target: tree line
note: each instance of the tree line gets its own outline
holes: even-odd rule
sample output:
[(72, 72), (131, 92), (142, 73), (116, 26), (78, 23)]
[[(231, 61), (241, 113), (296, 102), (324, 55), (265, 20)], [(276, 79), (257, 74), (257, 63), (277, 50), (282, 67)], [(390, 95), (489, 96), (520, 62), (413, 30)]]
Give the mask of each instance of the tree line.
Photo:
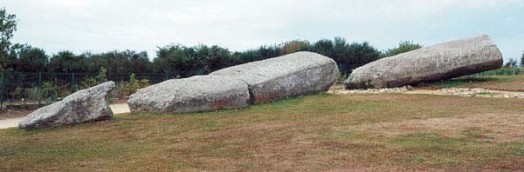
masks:
[(379, 51), (367, 42), (355, 43), (348, 43), (344, 38), (335, 38), (332, 40), (325, 39), (312, 43), (301, 40), (295, 40), (272, 46), (262, 46), (256, 49), (239, 52), (234, 52), (222, 47), (216, 45), (210, 46), (205, 45), (187, 46), (176, 44), (159, 47), (156, 53), (157, 57), (150, 62), (148, 55), (145, 51), (135, 51), (131, 50), (119, 51), (114, 51), (95, 54), (87, 52), (86, 53), (76, 54), (70, 51), (61, 51), (52, 55), (48, 55), (43, 49), (24, 44), (15, 44), (11, 46), (5, 54), (0, 65), (0, 71), (35, 72), (76, 73), (96, 73), (102, 68), (107, 69), (109, 73), (172, 73), (179, 74), (183, 77), (199, 74), (206, 74), (222, 68), (240, 64), (274, 57), (292, 53), (299, 51), (312, 51), (333, 58), (339, 65), (342, 72), (349, 72), (355, 68), (385, 56), (393, 55), (416, 48), (420, 48), (420, 45), (409, 42), (403, 42), (397, 47), (384, 52)]
[(332, 40), (324, 39), (313, 43), (303, 40), (295, 40), (275, 45), (265, 46), (245, 51), (231, 51), (226, 48), (215, 45), (209, 46), (205, 45), (189, 46), (174, 44), (159, 47), (156, 53), (157, 58), (151, 61), (146, 52), (130, 50), (120, 51), (114, 51), (95, 54), (89, 52), (78, 54), (68, 51), (61, 51), (51, 55), (47, 54), (43, 49), (24, 44), (12, 44), (10, 40), (16, 30), (16, 15), (8, 14), (5, 9), (0, 9), (0, 71), (32, 72), (75, 73), (96, 73), (102, 68), (108, 69), (107, 73), (171, 73), (185, 77), (198, 74), (206, 74), (222, 68), (283, 55), (299, 51), (312, 51), (333, 58), (339, 65), (341, 72), (346, 73), (355, 68), (385, 56), (393, 55), (415, 49), (420, 48), (420, 45), (409, 42), (402, 42), (398, 47), (382, 52), (375, 48), (367, 42), (359, 42), (349, 43), (345, 39), (337, 37)]

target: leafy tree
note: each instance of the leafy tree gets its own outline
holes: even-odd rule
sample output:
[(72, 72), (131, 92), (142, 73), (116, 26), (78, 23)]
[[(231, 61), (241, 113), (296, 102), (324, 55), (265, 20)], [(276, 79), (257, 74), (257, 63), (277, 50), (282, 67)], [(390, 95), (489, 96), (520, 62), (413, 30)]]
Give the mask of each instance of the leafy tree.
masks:
[(128, 73), (130, 70), (130, 65), (129, 60), (131, 52), (122, 52), (115, 51), (105, 54), (108, 55), (109, 66), (113, 73)]
[(205, 45), (201, 45), (190, 47), (179, 45), (168, 45), (170, 46), (160, 47), (157, 51), (157, 58), (153, 62), (155, 71), (163, 72), (172, 74), (172, 76), (179, 75), (183, 77), (200, 74), (205, 74), (225, 67), (234, 65), (240, 63), (241, 54), (237, 54), (233, 55), (228, 49), (217, 46), (216, 45), (209, 47)]
[(233, 58), (233, 57), (228, 49), (224, 48), (214, 45), (208, 49), (206, 63), (206, 73), (210, 73), (210, 72), (218, 70), (222, 68), (232, 66), (238, 63), (238, 59)]
[(233, 56), (234, 56), (238, 59), (240, 59), (241, 63), (245, 63), (265, 59), (265, 58), (261, 53), (260, 49), (256, 50), (249, 50), (242, 52), (235, 52)]
[(351, 62), (348, 59), (350, 58), (349, 45), (344, 38), (336, 37), (333, 42), (333, 49), (331, 53), (330, 52), (331, 56), (328, 57), (330, 57), (336, 61), (338, 65), (341, 72), (344, 73), (349, 73), (354, 67), (359, 66), (354, 64), (352, 68)]
[(84, 55), (88, 58), (86, 59), (87, 63), (87, 71), (90, 73), (94, 73), (100, 70), (101, 68), (110, 69), (110, 73), (114, 71), (111, 71), (110, 60), (108, 59), (112, 56), (111, 53), (104, 53), (98, 54), (84, 53)]
[(343, 66), (347, 72), (354, 69), (355, 68), (376, 60), (380, 58), (380, 51), (379, 51), (372, 46), (367, 42), (362, 42), (364, 43), (351, 43), (347, 49), (348, 53), (347, 58), (346, 58), (342, 60), (345, 64), (347, 66)]
[(151, 62), (150, 62), (148, 57), (147, 52), (143, 51), (141, 52), (137, 52), (129, 50), (127, 50), (126, 49), (125, 54), (129, 56), (129, 68), (130, 72), (135, 73), (147, 73), (152, 72), (151, 66)]
[[(167, 61), (165, 57), (164, 58), (160, 58), (159, 55), (157, 58), (153, 59), (152, 65), (152, 69), (154, 73), (162, 73), (168, 70), (168, 65), (166, 64), (166, 60)], [(158, 50), (157, 53), (158, 55)]]
[(326, 39), (322, 39), (324, 40), (320, 40), (313, 44), (313, 47), (310, 49), (313, 51), (320, 54), (330, 57), (332, 57), (334, 53), (333, 51), (334, 49), (334, 45), (333, 41)]
[(18, 59), (20, 55), (20, 49), (22, 45), (18, 44), (15, 44), (10, 47), (9, 48), (4, 59), (3, 60), (3, 70), (8, 71), (17, 71), (19, 67), (19, 61)]
[[(261, 46), (258, 50), (261, 56), (261, 59), (259, 60), (275, 57), (282, 55), (284, 55), (280, 53), (283, 51), (283, 47), (280, 47), (275, 45), (273, 46)], [(303, 50), (298, 50), (301, 51)]]
[(69, 51), (62, 51), (52, 56), (52, 57), (48, 65), (49, 71), (55, 72), (74, 73), (82, 73), (87, 71), (86, 58), (85, 54), (81, 55), (76, 55)]
[(98, 72), (102, 68), (108, 69), (109, 73), (147, 73), (152, 72), (152, 65), (145, 51), (139, 52), (128, 50), (124, 51), (114, 51), (103, 53), (98, 54), (84, 53), (82, 56), (86, 57), (87, 67), (87, 72), (92, 73)]
[(191, 74), (190, 75), (200, 74), (204, 74), (209, 72), (210, 68), (209, 64), (209, 60), (215, 57), (209, 57), (210, 55), (210, 47), (202, 44), (197, 46), (191, 47), (186, 47), (185, 51), (188, 56), (189, 63), (192, 65), (188, 65)]
[(306, 51), (309, 49), (310, 45), (311, 44), (307, 41), (299, 40), (292, 40), (294, 41), (285, 42), (282, 47), (281, 54), (282, 55), (288, 54), (300, 51)]
[(10, 48), (11, 45), (10, 40), (13, 36), (13, 32), (16, 31), (16, 16), (13, 14), (8, 14), (5, 9), (5, 8), (1, 9), (0, 10), (0, 71), (4, 70), (6, 69), (8, 52)]
[(9, 58), (8, 66), (12, 69), (16, 71), (29, 72), (40, 72), (45, 71), (48, 61), (48, 57), (43, 49), (38, 48), (34, 48), (29, 45), (14, 44), (10, 51), (8, 60)]
[(355, 68), (376, 60), (380, 58), (380, 52), (368, 43), (369, 42), (357, 43), (357, 42), (349, 44), (347, 42), (344, 38), (336, 37), (333, 41), (329, 40), (321, 40), (315, 43), (311, 49), (315, 52), (325, 55), (331, 58), (336, 61), (340, 69), (341, 73), (349, 73)]
[(403, 41), (399, 43), (398, 47), (392, 48), (393, 49), (388, 49), (386, 52), (382, 54), (382, 57), (387, 57), (392, 56), (403, 53), (418, 49), (422, 47), (421, 45), (413, 43), (412, 41)]
[(199, 64), (195, 64), (196, 61), (194, 56), (196, 51), (191, 47), (187, 47), (180, 45), (170, 45), (165, 47), (159, 48), (157, 51), (157, 58), (154, 62), (160, 72), (181, 74), (182, 77), (189, 76), (194, 73), (193, 69)]

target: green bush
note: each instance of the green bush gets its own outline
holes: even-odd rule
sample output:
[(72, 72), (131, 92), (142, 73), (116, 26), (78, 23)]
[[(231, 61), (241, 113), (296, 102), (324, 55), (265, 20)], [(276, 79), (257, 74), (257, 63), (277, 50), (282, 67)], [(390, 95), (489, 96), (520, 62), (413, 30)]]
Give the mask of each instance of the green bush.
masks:
[(11, 96), (12, 101), (14, 101), (21, 98), (22, 96), (22, 88), (18, 86), (19, 87), (17, 87), (12, 91), (8, 94)]
[(110, 97), (122, 99), (123, 98), (126, 96), (127, 96), (128, 93), (124, 92), (124, 88), (126, 83), (124, 82), (119, 82), (121, 83), (116, 83), (116, 85), (113, 91), (111, 92), (110, 93)]
[(44, 82), (41, 87), (41, 94), (42, 98), (49, 102), (56, 101), (58, 97), (58, 88), (54, 83), (50, 82)]
[(107, 70), (103, 67), (102, 66), (97, 76), (93, 77), (90, 77), (85, 80), (81, 82), (81, 88), (83, 89), (95, 86), (102, 83), (107, 81)]
[(58, 94), (58, 87), (52, 82), (44, 82), (40, 87), (40, 89), (38, 86), (30, 88), (25, 88), (23, 94), (25, 98), (29, 101), (34, 101), (43, 100), (49, 103), (57, 100), (59, 95)]
[(337, 82), (339, 84), (343, 84), (346, 79), (348, 79), (349, 75), (350, 74), (344, 73), (339, 73), (339, 76)]
[(25, 89), (26, 100), (27, 99), (29, 101), (38, 101), (41, 97), (41, 95), (38, 87), (32, 87), (34, 88), (29, 88)]
[(498, 75), (518, 75), (520, 73), (520, 69), (518, 68), (511, 67), (507, 68), (506, 67), (502, 68), (496, 71), (498, 72), (500, 72), (496, 74)]
[(149, 80), (145, 79), (140, 80), (136, 79), (136, 78), (135, 74), (131, 74), (129, 81), (117, 84), (115, 90), (112, 95), (114, 97), (123, 98), (130, 95), (135, 93), (138, 89), (146, 87), (150, 85), (150, 84)]
[(476, 75), (484, 76), (501, 75), (517, 75), (522, 74), (522, 68), (514, 67), (503, 67), (495, 70), (487, 71), (477, 74)]
[(72, 88), (69, 87), (69, 85), (61, 85), (63, 86), (59, 86), (58, 89), (58, 97), (63, 98), (71, 94), (72, 94)]

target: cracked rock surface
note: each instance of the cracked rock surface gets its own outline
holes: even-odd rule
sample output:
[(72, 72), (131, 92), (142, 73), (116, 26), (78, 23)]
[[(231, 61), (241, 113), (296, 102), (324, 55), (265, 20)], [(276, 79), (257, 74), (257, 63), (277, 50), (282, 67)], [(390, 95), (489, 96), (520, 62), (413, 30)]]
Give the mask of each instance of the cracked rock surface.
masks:
[(327, 91), (329, 88), (337, 79), (339, 71), (336, 62), (330, 58), (316, 53), (308, 52), (299, 52), (260, 61), (252, 62), (223, 69), (211, 73), (210, 75), (230, 76), (243, 81), (248, 84), (251, 97), (252, 104), (259, 104), (268, 102), (279, 99), (312, 93)]
[(139, 90), (134, 94), (130, 96), (128, 102), (131, 112), (136, 112), (145, 111), (157, 113), (174, 113), (197, 112), (209, 111), (234, 108), (242, 108), (248, 106), (249, 94), (247, 84), (239, 80), (226, 76), (195, 76), (187, 78), (168, 80)]

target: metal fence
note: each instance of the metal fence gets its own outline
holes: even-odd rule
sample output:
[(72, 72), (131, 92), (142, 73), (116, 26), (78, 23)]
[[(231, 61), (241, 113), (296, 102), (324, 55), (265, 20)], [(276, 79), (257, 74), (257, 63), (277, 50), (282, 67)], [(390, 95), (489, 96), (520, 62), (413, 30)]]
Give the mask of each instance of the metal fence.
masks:
[[(37, 73), (19, 72), (0, 72), (0, 110), (12, 108), (29, 108), (46, 104), (56, 101), (80, 89), (85, 88), (87, 84), (86, 81), (93, 78), (99, 74), (97, 73), (64, 73), (42, 72)], [(151, 84), (158, 83), (168, 79), (178, 78), (185, 75), (178, 73), (140, 73), (134, 74), (137, 80), (147, 80)], [(123, 83), (129, 81), (132, 73), (106, 73), (107, 80)]]
[[(99, 73), (65, 73), (43, 72), (36, 73), (20, 72), (0, 72), (0, 110), (12, 107), (22, 107), (33, 108), (56, 101), (80, 89), (88, 87), (86, 81), (97, 76)], [(164, 72), (166, 73), (140, 73), (134, 74), (137, 80), (147, 80), (149, 84), (155, 84), (170, 79), (190, 76), (199, 73)], [(524, 68), (505, 68), (507, 67), (496, 70), (488, 71), (476, 74), (465, 76), (468, 77), (474, 77), (500, 75), (518, 75), (524, 73)], [(111, 80), (121, 84), (130, 80), (132, 73), (106, 73), (107, 80)], [(349, 75), (341, 73), (340, 80), (343, 80)]]

